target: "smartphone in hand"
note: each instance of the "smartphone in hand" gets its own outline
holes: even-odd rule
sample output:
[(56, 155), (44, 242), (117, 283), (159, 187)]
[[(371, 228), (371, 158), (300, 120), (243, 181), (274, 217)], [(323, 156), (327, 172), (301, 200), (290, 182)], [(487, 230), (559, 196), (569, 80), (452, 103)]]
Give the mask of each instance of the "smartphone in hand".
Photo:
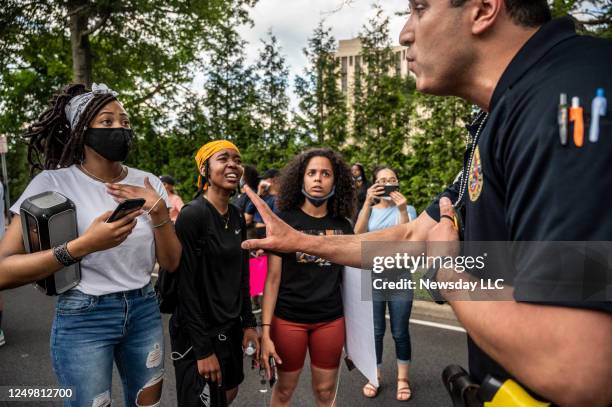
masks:
[(384, 194), (381, 196), (385, 197), (389, 197), (391, 192), (398, 191), (399, 191), (399, 185), (384, 185)]
[(271, 372), (269, 380), (269, 384), (271, 388), (274, 384), (275, 384), (278, 379), (278, 374), (276, 364), (274, 357), (270, 356), (269, 361), (270, 368)]
[(136, 199), (129, 199), (120, 203), (116, 208), (111, 215), (106, 221), (107, 223), (111, 223), (118, 220), (127, 215), (142, 208), (146, 202), (145, 199), (138, 198)]

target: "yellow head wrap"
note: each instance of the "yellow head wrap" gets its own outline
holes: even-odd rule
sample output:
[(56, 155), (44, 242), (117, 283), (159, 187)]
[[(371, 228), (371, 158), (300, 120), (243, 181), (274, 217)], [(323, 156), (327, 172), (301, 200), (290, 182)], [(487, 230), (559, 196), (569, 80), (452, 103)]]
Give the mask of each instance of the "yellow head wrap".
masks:
[[(232, 149), (240, 153), (239, 149), (232, 143), (226, 140), (216, 140), (205, 144), (199, 149), (195, 157), (196, 164), (199, 171), (207, 160), (211, 157), (216, 153), (224, 149)], [(198, 176), (198, 188), (202, 187), (202, 175)], [(206, 184), (203, 187), (206, 191)]]

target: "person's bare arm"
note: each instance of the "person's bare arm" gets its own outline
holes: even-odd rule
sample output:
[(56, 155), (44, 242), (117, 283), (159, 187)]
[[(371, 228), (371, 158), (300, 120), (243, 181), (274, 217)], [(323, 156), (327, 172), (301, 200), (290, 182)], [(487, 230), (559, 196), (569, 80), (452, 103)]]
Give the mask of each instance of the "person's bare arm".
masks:
[(363, 207), (360, 211), (357, 219), (355, 224), (354, 231), (355, 234), (362, 234), (368, 232), (368, 224), (369, 218), (371, 214), (371, 205), (366, 201)]
[(362, 234), (368, 232), (368, 225), (369, 219), (371, 214), (375, 199), (383, 195), (384, 191), (384, 186), (377, 184), (373, 184), (369, 189), (368, 187), (366, 198), (362, 207), (359, 213), (354, 229), (354, 234)]
[(144, 178), (144, 187), (122, 184), (106, 184), (107, 188), (107, 192), (117, 200), (122, 201), (127, 199), (144, 198), (146, 202), (142, 209), (147, 211), (151, 218), (151, 222), (152, 226), (158, 226), (153, 228), (156, 253), (156, 258), (160, 266), (169, 272), (173, 272), (178, 268), (181, 256), (182, 248), (170, 219), (169, 211), (160, 195), (150, 182), (148, 178)]
[(269, 255), (268, 262), (268, 271), (266, 278), (263, 297), (262, 312), (262, 353), (261, 360), (266, 370), (267, 377), (270, 378), (270, 373), (269, 357), (273, 356), (277, 364), (282, 364), (282, 361), (276, 352), (274, 344), (271, 339), (270, 334), (270, 325), (272, 321), (277, 300), (281, 277), (282, 265), (282, 258), (275, 255)]
[(561, 406), (609, 406), (612, 400), (612, 315), (595, 311), (507, 301), (451, 301), (451, 307), (470, 336), (480, 348), (520, 381), (539, 394)]
[[(449, 301), (450, 305), (470, 336), (480, 348), (521, 382), (537, 393), (561, 406), (608, 406), (612, 401), (612, 315), (600, 311), (509, 301)], [(428, 241), (456, 241), (458, 237), (449, 218), (444, 218), (430, 233)], [(440, 200), (440, 212), (442, 216), (454, 217), (452, 205), (446, 197)]]
[(159, 209), (156, 209), (150, 213), (152, 223), (163, 226), (153, 229), (157, 261), (161, 267), (170, 272), (176, 271), (179, 265), (182, 251), (182, 247), (176, 235), (174, 228), (173, 223), (168, 221), (170, 217), (168, 209), (164, 206), (160, 206)]
[(326, 259), (334, 263), (354, 267), (361, 267), (361, 258), (362, 242), (373, 241), (425, 241), (429, 230), (438, 223), (424, 211), (415, 221), (379, 231), (356, 235), (324, 236), (315, 236), (301, 233), (292, 228), (275, 215), (267, 205), (250, 188), (245, 187), (246, 192), (259, 211), (265, 222), (267, 238), (263, 239), (254, 239), (243, 242), (242, 247), (249, 250), (255, 250), (260, 249), (285, 253), (300, 251)]
[[(268, 255), (268, 271), (265, 282), (264, 289), (262, 309), (262, 324), (270, 324), (272, 320), (277, 300), (281, 277), (282, 258), (275, 255)], [(265, 336), (269, 336), (269, 326), (262, 326), (262, 334)]]
[[(27, 254), (23, 243), (22, 230), (20, 216), (14, 216), (5, 236), (0, 242), (0, 290), (21, 286), (44, 278), (64, 268), (56, 259), (51, 250)], [(112, 223), (106, 223), (105, 220), (111, 215), (112, 211), (108, 211), (95, 219), (84, 235), (68, 242), (68, 251), (74, 258), (80, 258), (94, 252), (114, 247), (124, 241), (132, 231), (136, 223), (135, 218), (140, 215), (141, 211), (136, 211)]]

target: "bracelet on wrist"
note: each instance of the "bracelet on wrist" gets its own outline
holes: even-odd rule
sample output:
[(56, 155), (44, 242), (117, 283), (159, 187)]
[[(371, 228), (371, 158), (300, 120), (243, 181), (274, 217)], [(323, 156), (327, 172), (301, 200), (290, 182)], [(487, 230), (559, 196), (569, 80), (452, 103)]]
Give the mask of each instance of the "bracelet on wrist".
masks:
[(171, 220), (169, 217), (160, 223), (156, 225), (153, 225), (152, 228), (155, 229), (159, 228), (171, 222)]
[(65, 267), (67, 267), (79, 262), (82, 259), (76, 258), (71, 255), (68, 250), (68, 244), (67, 242), (55, 247), (52, 250), (53, 254), (58, 262)]
[(152, 207), (148, 210), (147, 215), (150, 215), (151, 213), (157, 205), (157, 204), (164, 198), (160, 196), (158, 200), (152, 205)]

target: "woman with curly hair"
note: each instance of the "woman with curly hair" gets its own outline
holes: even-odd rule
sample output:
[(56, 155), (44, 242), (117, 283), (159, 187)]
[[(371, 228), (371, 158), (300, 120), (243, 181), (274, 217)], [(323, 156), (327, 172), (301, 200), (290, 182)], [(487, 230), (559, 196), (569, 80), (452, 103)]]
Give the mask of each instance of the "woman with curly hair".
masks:
[[(32, 168), (41, 170), (10, 210), (16, 215), (0, 245), (0, 290), (26, 284), (46, 277), (71, 264), (80, 263), (81, 279), (77, 286), (58, 297), (50, 340), (53, 367), (61, 387), (73, 387), (75, 399), (65, 401), (65, 406), (110, 406), (113, 365), (114, 361), (123, 381), (124, 406), (159, 406), (163, 380), (164, 340), (158, 303), (151, 281), (151, 274), (156, 261), (168, 271), (176, 270), (180, 260), (181, 248), (168, 214), (168, 198), (161, 181), (154, 175), (122, 164), (129, 152), (133, 136), (127, 112), (117, 98), (117, 94), (103, 85), (93, 85), (91, 92), (83, 85), (78, 84), (64, 87), (53, 99), (50, 106), (28, 130), (25, 136), (29, 139), (28, 159)], [(43, 251), (27, 254), (23, 242), (20, 207), (25, 199), (47, 191), (56, 191), (75, 203), (79, 237)], [(107, 222), (118, 201), (139, 197), (145, 200), (144, 211), (135, 211), (113, 222)]]
[[(313, 388), (317, 406), (329, 406), (334, 396), (341, 354), (345, 338), (343, 310), (340, 287), (342, 266), (305, 253), (298, 252), (279, 256), (271, 254), (264, 292), (262, 319), (262, 361), (269, 378), (271, 374), (270, 357), (278, 368), (278, 382), (273, 389), (271, 406), (288, 406), (300, 376), (307, 349), (310, 355)], [(318, 235), (352, 234), (351, 218), (354, 205), (354, 190), (350, 170), (338, 154), (328, 149), (314, 149), (305, 152), (294, 158), (282, 172), (278, 207), (281, 212), (279, 216), (291, 226), (306, 233)]]

